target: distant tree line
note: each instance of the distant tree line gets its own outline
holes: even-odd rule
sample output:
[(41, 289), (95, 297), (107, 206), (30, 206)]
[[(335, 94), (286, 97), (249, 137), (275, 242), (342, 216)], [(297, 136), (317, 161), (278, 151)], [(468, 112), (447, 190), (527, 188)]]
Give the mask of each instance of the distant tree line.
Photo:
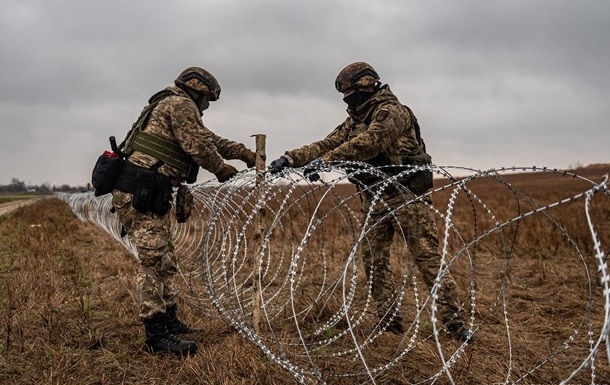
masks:
[(65, 184), (58, 186), (47, 183), (40, 185), (29, 185), (17, 178), (13, 177), (11, 180), (10, 184), (4, 185), (0, 185), (0, 193), (27, 193), (48, 194), (56, 192), (82, 192), (90, 190), (90, 186), (72, 186)]

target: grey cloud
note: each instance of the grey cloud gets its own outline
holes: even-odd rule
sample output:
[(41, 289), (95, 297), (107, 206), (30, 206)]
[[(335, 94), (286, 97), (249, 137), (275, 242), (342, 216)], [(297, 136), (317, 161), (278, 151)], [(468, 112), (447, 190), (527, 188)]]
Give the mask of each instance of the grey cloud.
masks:
[[(185, 66), (202, 65), (219, 79), (224, 93), (203, 117), (216, 133), (251, 144), (251, 133), (267, 132), (269, 158), (284, 151), (321, 138), (345, 118), (344, 105), (333, 86), (335, 76), (347, 63), (362, 60), (371, 62), (404, 103), (411, 104), (421, 121), (434, 161), (484, 168), (494, 162), (552, 163), (562, 168), (577, 161), (608, 162), (607, 106), (610, 95), (610, 49), (608, 45), (610, 2), (599, 0), (576, 2), (568, 0), (454, 1), (429, 0), (425, 2), (345, 0), (335, 1), (236, 0), (220, 1), (184, 0), (173, 2), (157, 0), (118, 1), (3, 0), (0, 16), (0, 128), (0, 153), (15, 162), (0, 162), (0, 183), (7, 183), (13, 175), (33, 182), (82, 183), (87, 181), (91, 160), (106, 147), (108, 135), (123, 136), (151, 94), (168, 85)], [(40, 166), (35, 160), (42, 157), (52, 159)]]

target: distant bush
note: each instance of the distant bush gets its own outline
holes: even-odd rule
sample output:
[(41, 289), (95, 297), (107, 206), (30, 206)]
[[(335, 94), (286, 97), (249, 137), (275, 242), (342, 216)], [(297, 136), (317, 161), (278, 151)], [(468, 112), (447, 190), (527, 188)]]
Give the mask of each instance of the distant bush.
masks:
[(90, 190), (90, 186), (71, 186), (67, 184), (64, 184), (60, 186), (50, 185), (48, 182), (41, 185), (27, 185), (25, 182), (13, 177), (10, 184), (4, 185), (0, 185), (0, 194), (7, 193), (30, 193), (47, 194), (55, 192), (67, 192), (71, 193), (80, 192), (84, 192)]

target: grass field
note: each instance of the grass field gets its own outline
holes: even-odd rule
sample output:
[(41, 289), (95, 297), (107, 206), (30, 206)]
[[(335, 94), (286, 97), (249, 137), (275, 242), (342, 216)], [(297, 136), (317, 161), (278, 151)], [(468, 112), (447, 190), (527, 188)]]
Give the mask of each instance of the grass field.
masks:
[(33, 199), (38, 198), (41, 196), (39, 195), (33, 194), (29, 194), (23, 193), (25, 194), (0, 194), (0, 204), (7, 203), (13, 201), (27, 199)]
[[(147, 354), (143, 348), (144, 334), (138, 315), (135, 276), (137, 265), (125, 248), (96, 225), (79, 221), (65, 203), (55, 198), (48, 198), (0, 217), (0, 384), (97, 384), (247, 384), (276, 385), (297, 383), (292, 376), (226, 323), (218, 313), (203, 314), (181, 302), (182, 317), (205, 331), (193, 337), (201, 346), (196, 356), (181, 359), (169, 356)], [(509, 267), (503, 255), (495, 255), (500, 240), (494, 238), (480, 245), (475, 259), (477, 303), (475, 318), (478, 328), (475, 341), (451, 369), (453, 379), (459, 384), (511, 383), (530, 372), (519, 384), (554, 384), (569, 376), (589, 353), (589, 330), (598, 332), (604, 320), (604, 303), (595, 259), (579, 259), (565, 243), (565, 235), (545, 218), (532, 217), (521, 220)], [(515, 189), (544, 206), (581, 191), (587, 186), (582, 181), (553, 174), (514, 174), (506, 177)], [(376, 379), (378, 384), (409, 384), (422, 382), (438, 370), (438, 354), (434, 341), (422, 341), (418, 348)], [(571, 237), (585, 257), (593, 256), (593, 243), (586, 224), (583, 201), (548, 210)], [(492, 180), (479, 180), (471, 187), (500, 221), (513, 217), (515, 210), (525, 209), (526, 199), (516, 202), (505, 186)], [(594, 201), (591, 209), (603, 247), (610, 246), (610, 197), (601, 196)], [(472, 235), (473, 205), (457, 203), (453, 222), (466, 237)], [(468, 288), (471, 281), (468, 263), (459, 263), (451, 270), (460, 287), (468, 310)], [(610, 384), (610, 368), (603, 346), (595, 361), (595, 383)], [(399, 345), (400, 337), (386, 333), (376, 344), (379, 361), (394, 353), (383, 347)], [(327, 360), (325, 371), (346, 373), (354, 363), (344, 360)], [(610, 171), (609, 165), (576, 171), (582, 175), (597, 181)], [(440, 211), (447, 207), (450, 191), (441, 191), (433, 198)], [(328, 384), (359, 384), (358, 378), (339, 378), (329, 375)], [(591, 383), (591, 368), (581, 371), (572, 384)], [(343, 248), (340, 229), (326, 235)], [(476, 218), (480, 231), (485, 228), (490, 220), (482, 215)], [(452, 350), (458, 345), (444, 336), (440, 341)], [(290, 334), (289, 328), (279, 324), (275, 332)], [(507, 309), (497, 305), (499, 295), (506, 299)], [(449, 379), (441, 375), (434, 383), (447, 384)], [(515, 226), (507, 229), (509, 235), (517, 232)], [(510, 328), (505, 323), (504, 314), (508, 314)], [(457, 249), (460, 245), (453, 242), (450, 247)], [(570, 348), (563, 347), (569, 338)], [(511, 378), (507, 378), (509, 362)]]

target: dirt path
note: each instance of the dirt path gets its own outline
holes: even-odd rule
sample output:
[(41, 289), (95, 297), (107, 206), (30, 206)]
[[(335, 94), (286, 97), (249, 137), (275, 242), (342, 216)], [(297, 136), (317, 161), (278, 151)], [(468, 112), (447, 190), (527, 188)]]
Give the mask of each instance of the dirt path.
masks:
[(39, 199), (42, 199), (40, 198), (33, 198), (31, 199), (27, 199), (17, 200), (1, 204), (0, 205), (0, 216), (7, 214), (12, 211), (20, 207), (22, 207), (31, 204), (35, 202)]

